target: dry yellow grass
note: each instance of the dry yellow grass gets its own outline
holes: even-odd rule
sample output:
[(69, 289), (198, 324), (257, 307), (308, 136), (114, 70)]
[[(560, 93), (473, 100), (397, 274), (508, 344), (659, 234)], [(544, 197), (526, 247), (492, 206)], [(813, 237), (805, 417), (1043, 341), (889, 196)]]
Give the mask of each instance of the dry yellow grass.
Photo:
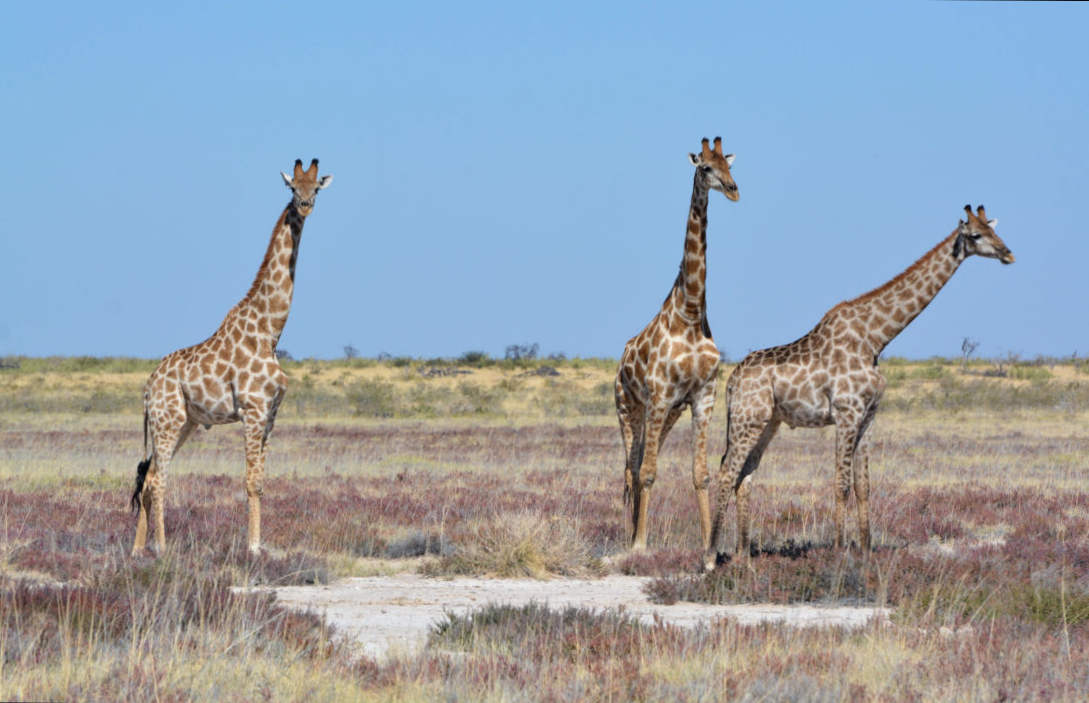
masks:
[[(300, 361), (283, 363), (291, 381), (279, 418), (325, 418), (367, 415), (430, 418), (462, 415), (532, 421), (568, 417), (612, 419), (615, 361), (604, 359), (501, 363), (472, 366), (439, 360), (421, 361)], [(883, 412), (908, 409), (914, 414), (938, 407), (947, 416), (950, 410), (1018, 409), (1010, 405), (1021, 405), (1035, 411), (1051, 405), (1067, 411), (1085, 407), (1089, 394), (1089, 375), (1084, 364), (996, 364), (975, 362), (965, 367), (948, 360), (909, 362), (894, 360), (882, 365), (890, 384), (883, 401)], [(0, 422), (25, 414), (142, 414), (141, 391), (153, 361), (127, 364), (105, 364), (105, 370), (70, 370), (62, 364), (0, 370)], [(725, 412), (723, 386), (734, 366), (725, 363), (720, 371), (717, 416)], [(545, 375), (545, 367), (555, 368), (559, 375)]]
[[(547, 547), (572, 552), (570, 528), (593, 526), (577, 539), (610, 553), (624, 534), (620, 500), (621, 450), (611, 398), (613, 361), (553, 362), (560, 376), (535, 375), (536, 366), (494, 365), (455, 375), (426, 375), (454, 364), (305, 362), (287, 364), (292, 381), (269, 452), (270, 513), (268, 527), (276, 559), (300, 548), (321, 557), (331, 574), (377, 574), (436, 562), (441, 554), (392, 559), (388, 548), (366, 551), (369, 538), (392, 544), (444, 534), (468, 556), (508, 549), (508, 558), (469, 566), (491, 572), (561, 573)], [(541, 686), (557, 673), (573, 687), (623, 700), (636, 684), (644, 699), (711, 699), (750, 690), (753, 697), (848, 699), (855, 687), (873, 697), (899, 698), (909, 690), (926, 699), (996, 698), (1009, 658), (1019, 662), (1005, 684), (1014, 699), (1024, 690), (1011, 688), (1039, 653), (1057, 651), (1048, 629), (1027, 644), (1021, 631), (1004, 630), (949, 640), (924, 620), (907, 618), (890, 627), (849, 634), (721, 625), (713, 635), (635, 636), (638, 659), (610, 655), (619, 641), (605, 629), (569, 632), (551, 649), (533, 649), (545, 634), (517, 645), (503, 640), (492, 650), (434, 651), (369, 676), (301, 655), (288, 639), (269, 648), (250, 647), (234, 630), (195, 626), (186, 631), (163, 628), (159, 642), (139, 619), (132, 640), (107, 638), (98, 625), (47, 662), (18, 661), (0, 671), (0, 698), (64, 698), (101, 691), (181, 696), (329, 700), (429, 700), (454, 691), (469, 700), (511, 700), (512, 685)], [(970, 487), (1031, 488), (1025, 495), (1082, 494), (1089, 478), (1084, 449), (1089, 439), (1089, 404), (1081, 402), (1089, 376), (1075, 366), (1027, 366), (1014, 377), (984, 377), (985, 365), (972, 365), (966, 374), (955, 364), (893, 362), (885, 370), (895, 380), (870, 435), (879, 546), (893, 550), (915, 487), (951, 495)], [(17, 563), (27, 549), (83, 555), (113, 553), (104, 535), (117, 535), (127, 547), (132, 518), (125, 510), (142, 444), (140, 389), (153, 363), (132, 363), (130, 369), (0, 369), (0, 478), (9, 490), (0, 531), (0, 576), (51, 578)], [(830, 429), (793, 430), (783, 427), (756, 474), (754, 534), (766, 540), (828, 541), (833, 435)], [(242, 438), (238, 425), (198, 431), (171, 467), (171, 506), (186, 506), (168, 537), (182, 559), (244, 517)], [(685, 418), (665, 446), (651, 542), (662, 550), (689, 550), (699, 539), (691, 501), (689, 429)], [(984, 512), (948, 515), (955, 536), (917, 549), (931, 550), (1011, 537), (1011, 518)], [(33, 546), (17, 535), (16, 504), (30, 494), (44, 502), (54, 538)], [(390, 392), (394, 417), (357, 416), (347, 394), (368, 382)], [(720, 392), (711, 439), (712, 470), (725, 438), (724, 394)], [(337, 526), (296, 546), (293, 536), (301, 526)], [(1058, 511), (1068, 520), (1084, 520), (1085, 503), (1066, 500)], [(522, 669), (544, 653), (557, 669)], [(182, 579), (185, 568), (164, 575), (162, 589)], [(413, 414), (422, 389), (429, 391), (427, 411)], [(558, 514), (565, 524), (542, 521)]]

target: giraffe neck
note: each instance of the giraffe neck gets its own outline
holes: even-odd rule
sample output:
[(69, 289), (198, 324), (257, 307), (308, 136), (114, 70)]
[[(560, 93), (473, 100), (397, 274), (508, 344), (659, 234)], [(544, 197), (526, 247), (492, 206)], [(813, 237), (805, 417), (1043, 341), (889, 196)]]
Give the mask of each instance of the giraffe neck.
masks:
[(860, 323), (863, 350), (868, 354), (872, 352), (875, 359), (888, 344), (921, 313), (950, 279), (966, 256), (956, 230), (903, 272), (882, 286), (853, 300), (839, 305), (845, 317), (853, 317)]
[(702, 326), (705, 334), (710, 336), (710, 332), (706, 319), (706, 240), (708, 189), (697, 169), (694, 180), (683, 255), (679, 272), (667, 304), (671, 306), (673, 316), (678, 317), (688, 324)]
[(266, 253), (249, 291), (238, 306), (239, 312), (243, 317), (256, 318), (257, 334), (270, 336), (273, 349), (277, 344), (287, 320), (293, 294), (295, 270), (299, 244), (305, 218), (298, 212), (292, 200), (284, 209), (274, 228)]

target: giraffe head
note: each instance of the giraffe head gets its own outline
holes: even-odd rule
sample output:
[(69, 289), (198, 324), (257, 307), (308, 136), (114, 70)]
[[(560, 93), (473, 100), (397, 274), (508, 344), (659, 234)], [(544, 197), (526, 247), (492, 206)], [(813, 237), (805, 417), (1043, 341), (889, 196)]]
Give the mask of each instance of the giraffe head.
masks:
[(1015, 260), (1014, 255), (999, 236), (995, 233), (994, 228), (997, 224), (997, 219), (988, 220), (983, 205), (979, 206), (974, 215), (969, 204), (964, 206), (967, 219), (958, 223), (958, 236), (954, 246), (954, 255), (959, 256), (962, 248), (966, 257), (974, 254), (991, 258), (996, 258), (1004, 264), (1012, 264)]
[(309, 168), (303, 171), (301, 159), (296, 159), (294, 166), (294, 172), (292, 178), (282, 171), (281, 174), (287, 186), (292, 190), (294, 205), (301, 215), (308, 216), (312, 211), (317, 191), (329, 185), (333, 178), (332, 174), (318, 178), (318, 159), (314, 158), (311, 163)]
[(734, 154), (723, 154), (722, 150), (721, 137), (715, 137), (713, 150), (705, 137), (702, 141), (702, 148), (700, 154), (689, 153), (690, 162), (697, 168), (697, 172), (708, 188), (722, 192), (730, 201), (737, 201), (739, 197), (738, 188), (730, 172), (730, 168), (734, 160)]

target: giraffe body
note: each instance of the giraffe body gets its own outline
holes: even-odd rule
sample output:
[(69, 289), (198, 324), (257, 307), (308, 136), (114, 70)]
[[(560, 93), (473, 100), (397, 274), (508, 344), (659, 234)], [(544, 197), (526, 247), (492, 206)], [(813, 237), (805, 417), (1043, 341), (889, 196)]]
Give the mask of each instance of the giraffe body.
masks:
[(884, 285), (860, 297), (833, 307), (809, 333), (792, 343), (752, 352), (737, 366), (727, 382), (727, 449), (720, 466), (720, 494), (704, 566), (709, 570), (715, 566), (721, 545), (725, 512), (732, 492), (737, 502), (737, 538), (735, 554), (746, 560), (749, 555), (749, 496), (751, 476), (782, 422), (792, 427), (836, 426), (834, 542), (838, 548), (845, 544), (844, 526), (848, 497), (854, 488), (862, 549), (869, 550), (871, 542), (868, 506), (869, 485), (868, 456), (862, 442), (876, 412), (886, 384), (877, 362), (881, 351), (930, 303), (968, 255), (977, 254), (1012, 264), (1014, 256), (992, 229), (997, 221), (987, 221), (982, 205), (974, 215), (966, 205), (967, 221), (960, 222), (956, 230), (901, 274)]
[(260, 498), (262, 493), (266, 444), (287, 387), (287, 378), (276, 357), (275, 349), (286, 322), (293, 295), (295, 267), (304, 220), (311, 213), (317, 191), (330, 183), (332, 176), (317, 177), (316, 158), (305, 172), (297, 159), (293, 177), (281, 174), (294, 195), (276, 223), (264, 258), (248, 294), (228, 312), (220, 327), (207, 340), (165, 356), (144, 387), (145, 429), (145, 454), (149, 438), (152, 452), (139, 464), (132, 502), (139, 514), (132, 554), (137, 555), (145, 549), (149, 523), (154, 524), (156, 546), (160, 552), (166, 547), (163, 513), (166, 472), (173, 457), (195, 428), (242, 421), (245, 435), (246, 487), (249, 508), (248, 545), (255, 553), (260, 547)]
[(627, 342), (620, 361), (615, 386), (615, 399), (625, 453), (625, 503), (631, 506), (632, 548), (638, 550), (646, 547), (647, 513), (651, 487), (656, 478), (658, 449), (686, 406), (691, 408), (693, 420), (693, 476), (704, 548), (709, 545), (710, 521), (706, 451), (707, 431), (715, 399), (719, 354), (707, 321), (705, 296), (707, 203), (710, 190), (717, 190), (733, 201), (738, 200), (738, 189), (729, 171), (734, 155), (721, 153), (721, 140), (716, 137), (713, 150), (704, 138), (701, 153), (688, 155), (696, 169), (686, 235), (684, 255), (676, 282), (656, 316), (640, 333)]

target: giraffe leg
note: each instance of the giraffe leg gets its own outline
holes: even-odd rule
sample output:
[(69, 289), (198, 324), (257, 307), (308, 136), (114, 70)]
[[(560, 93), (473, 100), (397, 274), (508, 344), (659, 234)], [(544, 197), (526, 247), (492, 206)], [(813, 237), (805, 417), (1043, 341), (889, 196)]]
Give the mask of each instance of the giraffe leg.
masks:
[(195, 427), (185, 416), (174, 416), (160, 419), (153, 431), (153, 453), (144, 481), (143, 488), (139, 497), (138, 520), (132, 553), (135, 557), (144, 551), (148, 532), (154, 535), (155, 549), (161, 555), (165, 550), (165, 525), (164, 514), (166, 473), (172, 458), (184, 443)]
[(632, 543), (632, 551), (638, 551), (645, 549), (647, 532), (647, 514), (651, 487), (656, 478), (659, 443), (668, 413), (668, 408), (659, 403), (652, 406), (647, 414), (643, 455), (642, 461), (634, 480), (634, 500), (633, 507), (634, 525)]
[(727, 449), (720, 461), (719, 474), (719, 495), (715, 512), (711, 527), (710, 544), (704, 555), (704, 567), (707, 572), (715, 568), (719, 554), (724, 553), (724, 540), (725, 516), (731, 494), (735, 493), (740, 484), (743, 465), (750, 451), (757, 442), (762, 426), (743, 427), (738, 423), (728, 422)]
[[(637, 473), (642, 460), (644, 421), (643, 408), (623, 386), (618, 376), (615, 389), (617, 413), (625, 452), (624, 487), (623, 499), (625, 507), (631, 506), (633, 498), (633, 475)], [(634, 526), (634, 513), (632, 520)]]
[(749, 537), (749, 495), (751, 483), (748, 479), (758, 466), (764, 450), (770, 442), (778, 428), (780, 420), (755, 417), (742, 422), (739, 418), (730, 417), (728, 421), (727, 450), (720, 463), (720, 494), (711, 527), (710, 544), (704, 555), (704, 568), (708, 571), (713, 570), (717, 561), (718, 554), (723, 552), (725, 515), (732, 492), (737, 502), (737, 541), (735, 547), (735, 558), (747, 560), (750, 552)]
[(861, 447), (854, 458), (853, 469), (853, 480), (857, 509), (860, 540), (860, 547), (865, 553), (871, 550), (871, 538), (868, 508), (869, 487), (868, 452), (867, 447)]
[(246, 408), (243, 414), (245, 441), (246, 474), (245, 483), (248, 505), (248, 547), (251, 554), (259, 554), (261, 538), (261, 524), (260, 507), (263, 490), (264, 469), (266, 454), (266, 443), (275, 418), (266, 407)]
[[(141, 490), (141, 495), (137, 497), (138, 514), (136, 530), (133, 545), (131, 552), (131, 556), (136, 557), (140, 556), (143, 552), (146, 546), (146, 542), (148, 522), (148, 512), (150, 493), (145, 490)], [(155, 457), (153, 453), (148, 470), (150, 472), (155, 463)]]
[(855, 495), (860, 539), (860, 548), (865, 552), (869, 552), (871, 548), (871, 536), (868, 507), (869, 489), (869, 471), (868, 467), (869, 453), (868, 442), (865, 441), (865, 433), (871, 423), (876, 412), (876, 403), (868, 411), (859, 430), (859, 437), (852, 466), (854, 491)]
[(735, 553), (741, 555), (747, 560), (750, 555), (750, 539), (749, 534), (751, 522), (750, 511), (751, 474), (756, 470), (768, 445), (778, 430), (781, 420), (773, 419), (764, 427), (745, 461), (735, 487), (735, 492), (737, 504), (737, 542)]
[(706, 385), (692, 401), (693, 454), (692, 477), (701, 531), (701, 547), (706, 553), (711, 543), (711, 518), (709, 502), (709, 489), (710, 477), (707, 462), (707, 436), (715, 400), (716, 384), (713, 382)]
[(834, 514), (834, 545), (838, 550), (846, 545), (845, 524), (848, 498), (852, 487), (852, 473), (864, 418), (864, 411), (854, 403), (845, 403), (834, 406), (834, 416), (836, 427), (836, 460), (834, 480), (835, 509)]

